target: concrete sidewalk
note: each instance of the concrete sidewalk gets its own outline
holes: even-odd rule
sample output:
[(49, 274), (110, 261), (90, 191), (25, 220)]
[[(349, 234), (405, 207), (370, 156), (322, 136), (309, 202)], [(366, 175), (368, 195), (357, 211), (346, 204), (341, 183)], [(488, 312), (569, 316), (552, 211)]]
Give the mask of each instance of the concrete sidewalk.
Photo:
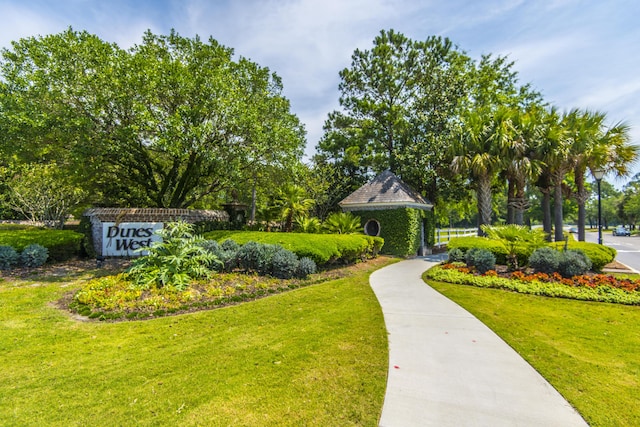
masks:
[(556, 426), (560, 427), (587, 426), (585, 422), (560, 394), (508, 345), (472, 315), (425, 284), (420, 275), (439, 260), (437, 255), (400, 262), (374, 272), (369, 281), (381, 305), (389, 337), (389, 371), (386, 394), (380, 423), (381, 427), (446, 426), (510, 426)]

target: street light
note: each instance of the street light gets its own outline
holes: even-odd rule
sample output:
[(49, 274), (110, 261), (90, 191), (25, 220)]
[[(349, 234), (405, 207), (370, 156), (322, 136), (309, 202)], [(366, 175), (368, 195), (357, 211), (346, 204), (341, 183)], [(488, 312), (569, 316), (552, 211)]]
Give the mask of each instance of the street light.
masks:
[(602, 220), (601, 197), (601, 181), (605, 174), (605, 170), (598, 168), (591, 170), (593, 177), (597, 180), (598, 198), (598, 242), (601, 246), (603, 244), (602, 231)]

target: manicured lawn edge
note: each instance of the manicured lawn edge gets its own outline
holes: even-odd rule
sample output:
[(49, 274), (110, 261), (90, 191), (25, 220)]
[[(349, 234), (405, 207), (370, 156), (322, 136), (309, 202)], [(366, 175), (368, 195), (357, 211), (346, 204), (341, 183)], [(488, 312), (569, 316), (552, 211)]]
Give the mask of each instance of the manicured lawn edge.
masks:
[(0, 425), (120, 425), (244, 425), (248, 426), (281, 425), (377, 425), (384, 397), (388, 364), (386, 333), (382, 312), (368, 282), (370, 273), (391, 261), (386, 258), (355, 266), (349, 276), (232, 307), (138, 322), (79, 322), (50, 304), (79, 284), (40, 281), (0, 283), (0, 376)]

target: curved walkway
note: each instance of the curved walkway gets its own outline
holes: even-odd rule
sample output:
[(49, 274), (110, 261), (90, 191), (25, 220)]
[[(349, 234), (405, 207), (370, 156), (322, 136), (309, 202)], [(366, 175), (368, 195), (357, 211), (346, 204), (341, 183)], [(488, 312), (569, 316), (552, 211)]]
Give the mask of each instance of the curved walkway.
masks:
[(379, 425), (383, 427), (446, 426), (510, 426), (555, 427), (588, 426), (580, 416), (559, 393), (508, 345), (471, 314), (421, 281), (421, 274), (439, 260), (438, 255), (402, 261), (374, 272), (369, 281), (381, 305), (389, 337), (389, 371), (385, 399)]

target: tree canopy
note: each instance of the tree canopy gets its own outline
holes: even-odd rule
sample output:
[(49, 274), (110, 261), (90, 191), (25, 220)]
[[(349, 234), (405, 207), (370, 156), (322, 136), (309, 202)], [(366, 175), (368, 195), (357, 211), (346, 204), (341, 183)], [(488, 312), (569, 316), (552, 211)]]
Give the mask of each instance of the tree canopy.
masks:
[(255, 178), (255, 169), (285, 169), (300, 161), (305, 141), (304, 127), (291, 111), (288, 100), (282, 96), (282, 83), (277, 75), (245, 58), (234, 60), (232, 49), (223, 46), (213, 39), (185, 38), (173, 31), (165, 36), (146, 32), (141, 43), (126, 51), (87, 32), (76, 32), (71, 28), (60, 34), (22, 39), (2, 51), (0, 99), (1, 149), (5, 158), (14, 163), (56, 163), (94, 195), (93, 203), (163, 207), (188, 207), (241, 183)]

